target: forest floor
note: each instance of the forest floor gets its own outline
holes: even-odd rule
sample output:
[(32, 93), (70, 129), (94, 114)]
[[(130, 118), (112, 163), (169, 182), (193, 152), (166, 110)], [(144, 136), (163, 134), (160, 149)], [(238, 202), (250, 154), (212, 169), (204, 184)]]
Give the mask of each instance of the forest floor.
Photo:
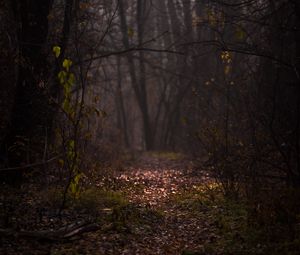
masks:
[[(115, 254), (142, 255), (156, 254), (160, 255), (233, 254), (266, 254), (267, 247), (254, 237), (249, 241), (248, 234), (244, 235), (246, 213), (243, 207), (226, 202), (222, 198), (219, 187), (208, 175), (205, 171), (192, 169), (194, 164), (180, 154), (172, 153), (144, 153), (122, 170), (116, 171), (109, 175), (96, 177), (96, 181), (92, 183), (79, 199), (67, 208), (59, 219), (50, 213), (32, 213), (33, 209), (24, 210), (39, 200), (41, 205), (45, 199), (27, 196), (26, 202), (22, 204), (19, 214), (23, 214), (18, 221), (27, 222), (37, 222), (38, 216), (41, 220), (33, 227), (38, 230), (51, 228), (53, 231), (61, 225), (66, 225), (79, 220), (84, 221), (97, 222), (98, 226), (94, 231), (90, 231), (66, 240), (57, 240), (53, 241), (22, 237), (16, 234), (8, 237), (1, 237), (1, 243), (0, 254), (34, 254), (67, 255), (96, 254), (111, 255)], [(53, 207), (53, 197), (47, 197), (49, 208)], [(26, 226), (22, 227), (26, 230), (33, 228)], [(44, 206), (44, 211), (51, 211)]]

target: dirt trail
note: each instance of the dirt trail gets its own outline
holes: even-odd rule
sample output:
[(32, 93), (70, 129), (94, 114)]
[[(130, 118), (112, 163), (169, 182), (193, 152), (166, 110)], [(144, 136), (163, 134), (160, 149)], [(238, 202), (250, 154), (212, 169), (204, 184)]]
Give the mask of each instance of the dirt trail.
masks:
[(180, 191), (189, 189), (193, 186), (206, 181), (208, 178), (205, 173), (195, 172), (192, 175), (192, 163), (185, 159), (177, 158), (172, 158), (170, 159), (168, 155), (162, 156), (159, 155), (143, 154), (132, 166), (127, 168), (124, 172), (117, 176), (117, 180), (129, 181), (141, 189), (134, 189), (128, 194), (131, 201), (140, 204), (159, 208), (167, 205), (170, 197)]
[[(134, 162), (123, 170), (103, 174), (97, 172), (94, 181), (82, 192), (81, 197), (71, 203), (65, 210), (61, 219), (55, 214), (47, 214), (46, 208), (41, 220), (37, 222), (38, 212), (35, 211), (42, 199), (33, 200), (35, 191), (27, 195), (18, 208), (18, 212), (24, 213), (21, 223), (28, 223), (29, 230), (50, 230), (68, 226), (79, 220), (95, 223), (98, 227), (91, 231), (64, 241), (60, 239), (54, 242), (40, 241), (34, 238), (21, 238), (17, 235), (0, 239), (0, 254), (17, 255), (21, 254), (44, 255), (213, 255), (236, 254), (272, 254), (267, 252), (273, 245), (262, 247), (260, 243), (253, 243), (253, 235), (245, 227), (247, 223), (247, 211), (242, 207), (224, 200), (218, 185), (212, 181), (204, 171), (193, 171), (192, 163), (180, 155), (172, 153), (148, 153), (142, 155)], [(48, 207), (51, 213), (52, 207)], [(30, 190), (34, 190), (31, 186)]]
[[(205, 206), (186, 203), (187, 199), (181, 200), (182, 193), (192, 193), (195, 186), (207, 182), (207, 176), (199, 171), (192, 173), (191, 163), (180, 155), (172, 153), (148, 153), (142, 155), (133, 163), (124, 170), (108, 177), (107, 186), (99, 180), (92, 189), (97, 190), (106, 189), (113, 194), (119, 194), (125, 202), (109, 208), (105, 205), (102, 209), (98, 209), (96, 219), (100, 226), (99, 230), (86, 233), (68, 242), (40, 242), (34, 239), (25, 239), (16, 237), (12, 239), (0, 240), (0, 244), (5, 246), (0, 253), (14, 255), (18, 254), (57, 255), (140, 255), (178, 255), (217, 254), (207, 252), (204, 246), (208, 243), (214, 242), (216, 237), (214, 233), (213, 220)], [(80, 219), (92, 216), (92, 212), (85, 211), (81, 213), (70, 209), (66, 217), (62, 219), (62, 224), (68, 224), (67, 220), (78, 217)], [(92, 206), (97, 201), (98, 197), (92, 197)], [(47, 230), (52, 219), (44, 226)], [(124, 200), (123, 193), (129, 201)], [(194, 251), (189, 254), (185, 251)], [(117, 192), (111, 192), (111, 188)]]
[(163, 216), (160, 220), (151, 224), (148, 230), (141, 233), (142, 238), (137, 237), (133, 242), (133, 246), (128, 245), (127, 250), (123, 250), (121, 254), (170, 254), (174, 255), (179, 254), (184, 254), (183, 251), (198, 251), (200, 255), (204, 248), (204, 242), (214, 241), (215, 236), (212, 230), (208, 219), (205, 215), (205, 211), (193, 215), (190, 208), (184, 206), (180, 206), (173, 200), (177, 193), (189, 190), (194, 186), (207, 181), (208, 177), (204, 173), (200, 173), (191, 175), (191, 168), (190, 164), (187, 160), (173, 159), (145, 154), (136, 163), (117, 177), (117, 179), (133, 184), (136, 188), (129, 189), (128, 196), (131, 202), (143, 206), (160, 211)]

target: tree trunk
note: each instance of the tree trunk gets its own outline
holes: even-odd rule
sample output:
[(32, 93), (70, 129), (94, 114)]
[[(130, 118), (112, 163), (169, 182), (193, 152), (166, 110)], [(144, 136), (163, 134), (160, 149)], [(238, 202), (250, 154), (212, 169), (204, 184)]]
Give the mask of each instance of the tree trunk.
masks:
[[(142, 52), (140, 52), (140, 63), (139, 69), (140, 75), (139, 80), (136, 71), (136, 67), (134, 62), (132, 53), (127, 53), (127, 59), (129, 66), (129, 71), (131, 79), (131, 84), (134, 91), (137, 102), (142, 115), (142, 121), (144, 137), (145, 145), (145, 149), (149, 150), (153, 148), (152, 137), (152, 132), (150, 124), (148, 108), (147, 95), (145, 75), (145, 67), (143, 61), (143, 57), (144, 57)], [(123, 37), (123, 44), (128, 50), (129, 46), (128, 27), (124, 7), (122, 0), (119, 3), (119, 12), (121, 24), (121, 28)], [(142, 25), (143, 24), (138, 24), (138, 32), (139, 42), (141, 42), (143, 35), (143, 29)], [(141, 4), (142, 3), (138, 2), (138, 12), (142, 11), (141, 10)], [(139, 23), (141, 16), (140, 18), (141, 13), (139, 13), (137, 19)]]
[(16, 27), (16, 23), (14, 19), (12, 6), (10, 1), (2, 1), (0, 4), (0, 35), (1, 33), (0, 42), (0, 77), (1, 81), (0, 86), (0, 111), (1, 116), (0, 121), (0, 168), (4, 168), (7, 163), (5, 156), (5, 148), (4, 141), (9, 132), (10, 128), (10, 121), (12, 112), (12, 108), (14, 103), (14, 97), (16, 90), (16, 86), (18, 70), (15, 63), (17, 61), (18, 53), (18, 49)]

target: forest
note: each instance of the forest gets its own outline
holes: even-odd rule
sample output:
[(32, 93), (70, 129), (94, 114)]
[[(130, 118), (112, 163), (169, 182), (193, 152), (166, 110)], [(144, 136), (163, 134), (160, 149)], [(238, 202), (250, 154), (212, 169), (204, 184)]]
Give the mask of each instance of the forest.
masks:
[(300, 255), (300, 1), (296, 0), (20, 0), (0, 0), (0, 255), (32, 254), (45, 255), (246, 255)]

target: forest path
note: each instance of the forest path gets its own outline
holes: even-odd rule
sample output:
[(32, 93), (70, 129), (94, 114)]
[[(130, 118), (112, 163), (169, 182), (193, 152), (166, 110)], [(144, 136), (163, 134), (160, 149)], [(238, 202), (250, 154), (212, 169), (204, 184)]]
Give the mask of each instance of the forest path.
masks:
[(184, 190), (188, 190), (199, 183), (207, 182), (208, 178), (204, 172), (197, 172), (193, 171), (193, 166), (192, 162), (186, 159), (180, 154), (169, 152), (153, 152), (151, 153), (144, 153), (130, 166), (126, 168), (126, 170), (116, 177), (119, 180), (133, 184), (133, 188), (129, 189), (128, 196), (131, 202), (137, 203), (146, 206), (157, 208), (163, 207), (168, 204), (171, 197)]
[[(51, 198), (51, 193), (32, 192), (23, 198), (23, 202), (18, 206), (20, 221), (27, 223), (26, 230), (51, 230), (72, 225), (79, 221), (97, 223), (96, 229), (77, 236), (73, 239), (54, 242), (41, 242), (35, 238), (19, 238), (18, 235), (4, 239), (0, 239), (0, 254), (16, 255), (21, 254), (52, 255), (193, 255), (201, 254), (210, 255), (225, 254), (221, 252), (211, 251), (209, 247), (215, 247), (218, 239), (215, 215), (212, 212), (212, 207), (203, 196), (202, 189), (209, 185), (210, 181), (205, 171), (194, 171), (191, 162), (180, 154), (169, 152), (149, 152), (141, 155), (133, 162), (122, 170), (111, 173), (107, 176), (99, 175), (86, 192), (82, 194), (80, 198), (70, 203), (60, 219), (56, 214), (38, 214), (39, 203), (43, 202), (43, 197), (38, 194)], [(52, 206), (45, 210), (53, 211)]]
[[(192, 208), (187, 204), (181, 203), (180, 198), (184, 194), (188, 194), (198, 186), (208, 182), (208, 177), (204, 172), (195, 174), (192, 170), (191, 162), (183, 158), (182, 155), (173, 153), (147, 153), (139, 157), (134, 164), (129, 167), (116, 178), (125, 184), (123, 191), (126, 192), (130, 202), (153, 211), (159, 213), (160, 217), (153, 218), (148, 226), (143, 226), (138, 230), (139, 235), (135, 236), (135, 239), (129, 242), (124, 250), (119, 254), (170, 254), (174, 255), (181, 254), (209, 254), (204, 252), (204, 247), (207, 242), (213, 241), (215, 237), (214, 230), (211, 226), (212, 218), (208, 214), (205, 206), (197, 208)], [(199, 253), (187, 253), (187, 251), (196, 251)]]

